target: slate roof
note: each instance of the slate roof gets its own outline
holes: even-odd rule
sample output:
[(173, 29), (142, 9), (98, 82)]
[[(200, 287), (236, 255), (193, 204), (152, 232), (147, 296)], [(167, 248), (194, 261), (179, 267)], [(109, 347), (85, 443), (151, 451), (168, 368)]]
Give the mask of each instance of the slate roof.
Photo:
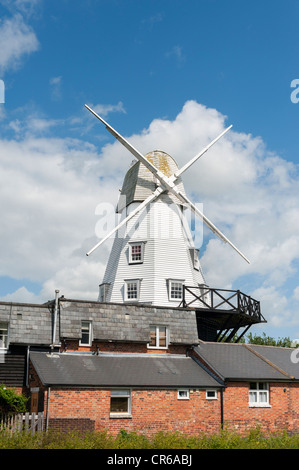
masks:
[(52, 355), (47, 353), (37, 352), (30, 352), (30, 359), (44, 386), (69, 386), (122, 387), (191, 387), (195, 388), (208, 387), (219, 388), (220, 384), (191, 358), (177, 355), (160, 355), (146, 354), (142, 355), (134, 354), (107, 354), (101, 355), (61, 353)]
[(11, 344), (28, 345), (49, 345), (52, 341), (52, 336), (53, 308), (51, 304), (29, 304), (23, 303), (1, 302), (0, 305), (0, 322), (5, 322), (9, 323), (9, 340)]
[[(60, 297), (56, 330), (56, 344), (60, 338), (71, 339), (81, 339), (81, 322), (85, 320), (92, 321), (93, 327), (93, 337), (95, 341), (142, 342), (147, 344), (150, 340), (150, 325), (168, 326), (170, 331), (170, 344), (193, 345), (198, 343), (198, 337), (195, 312), (190, 309), (158, 307), (130, 304), (100, 303), (96, 301), (72, 300)], [(54, 301), (41, 305), (20, 303), (0, 302), (0, 322), (9, 323), (9, 340), (11, 344), (44, 346), (52, 344), (52, 333), (54, 317)]]
[(199, 345), (195, 349), (198, 355), (202, 357), (209, 366), (224, 380), (262, 380), (285, 381), (299, 379), (299, 364), (293, 364), (291, 361), (291, 354), (294, 350), (290, 348), (273, 347), (231, 343), (217, 343), (200, 341)]
[(60, 327), (61, 337), (72, 339), (80, 338), (81, 334), (81, 320), (87, 320), (92, 321), (93, 327), (93, 337), (95, 341), (131, 341), (148, 343), (150, 340), (150, 325), (155, 325), (168, 326), (170, 333), (170, 344), (176, 344), (191, 345), (198, 344), (198, 337), (195, 313), (193, 310), (177, 308), (157, 307), (140, 305), (93, 302), (64, 299), (60, 299)]

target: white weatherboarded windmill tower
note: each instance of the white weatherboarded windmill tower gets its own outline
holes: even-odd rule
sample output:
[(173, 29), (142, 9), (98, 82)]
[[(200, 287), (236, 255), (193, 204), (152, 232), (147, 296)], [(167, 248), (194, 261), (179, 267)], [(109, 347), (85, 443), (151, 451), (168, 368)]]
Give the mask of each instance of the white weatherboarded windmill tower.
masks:
[(117, 210), (121, 215), (121, 223), (86, 254), (88, 255), (117, 231), (100, 291), (99, 300), (107, 302), (134, 302), (159, 306), (177, 307), (182, 303), (184, 292), (183, 286), (194, 286), (204, 289), (205, 283), (198, 257), (198, 251), (194, 245), (184, 213), (187, 207), (198, 216), (220, 239), (229, 244), (248, 262), (248, 260), (203, 214), (186, 196), (181, 177), (182, 173), (188, 169), (196, 161), (233, 126), (229, 127), (183, 167), (179, 169), (173, 158), (164, 152), (157, 150), (143, 155), (89, 107), (85, 105), (88, 110), (104, 123), (107, 129), (138, 161), (129, 169), (125, 177)]

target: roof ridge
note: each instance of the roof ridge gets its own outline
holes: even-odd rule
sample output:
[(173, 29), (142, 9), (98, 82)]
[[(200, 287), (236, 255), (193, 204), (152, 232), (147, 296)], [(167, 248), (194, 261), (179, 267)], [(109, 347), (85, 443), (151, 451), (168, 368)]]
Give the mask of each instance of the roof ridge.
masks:
[(242, 343), (243, 347), (244, 347), (254, 354), (269, 365), (287, 377), (291, 379), (294, 379), (294, 376), (289, 375), (289, 374), (275, 364), (271, 362), (271, 361), (267, 359), (262, 355), (256, 351), (246, 343)]

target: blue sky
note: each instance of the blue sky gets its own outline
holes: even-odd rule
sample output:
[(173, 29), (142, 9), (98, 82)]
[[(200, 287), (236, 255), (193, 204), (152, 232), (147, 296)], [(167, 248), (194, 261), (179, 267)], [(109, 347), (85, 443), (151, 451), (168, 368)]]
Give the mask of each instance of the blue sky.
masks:
[(98, 205), (117, 202), (118, 189), (132, 159), (84, 107), (85, 102), (94, 107), (114, 127), (144, 152), (159, 146), (172, 155), (181, 166), (226, 127), (234, 124), (229, 136), (184, 175), (186, 192), (203, 205), (205, 214), (252, 260), (249, 267), (231, 253), (231, 249), (205, 231), (201, 256), (208, 283), (216, 287), (239, 288), (261, 300), (263, 312), (269, 323), (261, 329), (274, 337), (285, 336), (299, 338), (299, 212), (298, 143), (299, 103), (291, 101), (291, 81), (299, 79), (298, 60), (298, 32), (299, 6), (296, 0), (277, 1), (169, 0), (50, 0), (0, 0), (0, 77), (5, 85), (5, 103), (0, 104), (1, 228), (0, 299), (7, 300), (42, 302), (54, 297), (55, 288), (68, 297), (95, 298), (109, 252), (109, 243), (87, 260), (84, 253), (94, 245)]

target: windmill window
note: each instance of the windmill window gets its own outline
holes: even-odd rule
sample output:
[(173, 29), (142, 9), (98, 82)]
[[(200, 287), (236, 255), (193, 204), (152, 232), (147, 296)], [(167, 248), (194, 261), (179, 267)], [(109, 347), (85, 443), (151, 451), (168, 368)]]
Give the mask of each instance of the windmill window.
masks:
[(199, 261), (199, 250), (194, 248), (191, 248), (190, 251), (190, 253), (194, 269), (198, 270), (198, 272), (200, 268)]
[(0, 322), (0, 349), (7, 349), (8, 347), (8, 323), (2, 322)]
[(268, 407), (270, 406), (269, 399), (269, 387), (268, 383), (264, 382), (250, 382), (249, 387), (249, 406), (252, 407)]
[(80, 345), (85, 346), (90, 346), (92, 342), (92, 323), (89, 321), (82, 321), (81, 324), (81, 336)]
[(122, 416), (126, 417), (131, 416), (131, 390), (111, 390), (110, 401), (110, 417), (122, 417)]
[(161, 348), (166, 349), (168, 346), (168, 330), (166, 326), (150, 326), (150, 342), (148, 345), (149, 348)]
[(129, 280), (125, 281), (125, 300), (128, 301), (137, 301), (139, 300), (140, 288), (140, 280), (136, 279), (138, 280)]
[(129, 263), (132, 264), (137, 263), (135, 264), (143, 263), (144, 253), (144, 243), (142, 242), (130, 243), (129, 246)]
[(169, 280), (169, 299), (172, 300), (182, 300), (183, 296), (183, 281), (175, 280)]

